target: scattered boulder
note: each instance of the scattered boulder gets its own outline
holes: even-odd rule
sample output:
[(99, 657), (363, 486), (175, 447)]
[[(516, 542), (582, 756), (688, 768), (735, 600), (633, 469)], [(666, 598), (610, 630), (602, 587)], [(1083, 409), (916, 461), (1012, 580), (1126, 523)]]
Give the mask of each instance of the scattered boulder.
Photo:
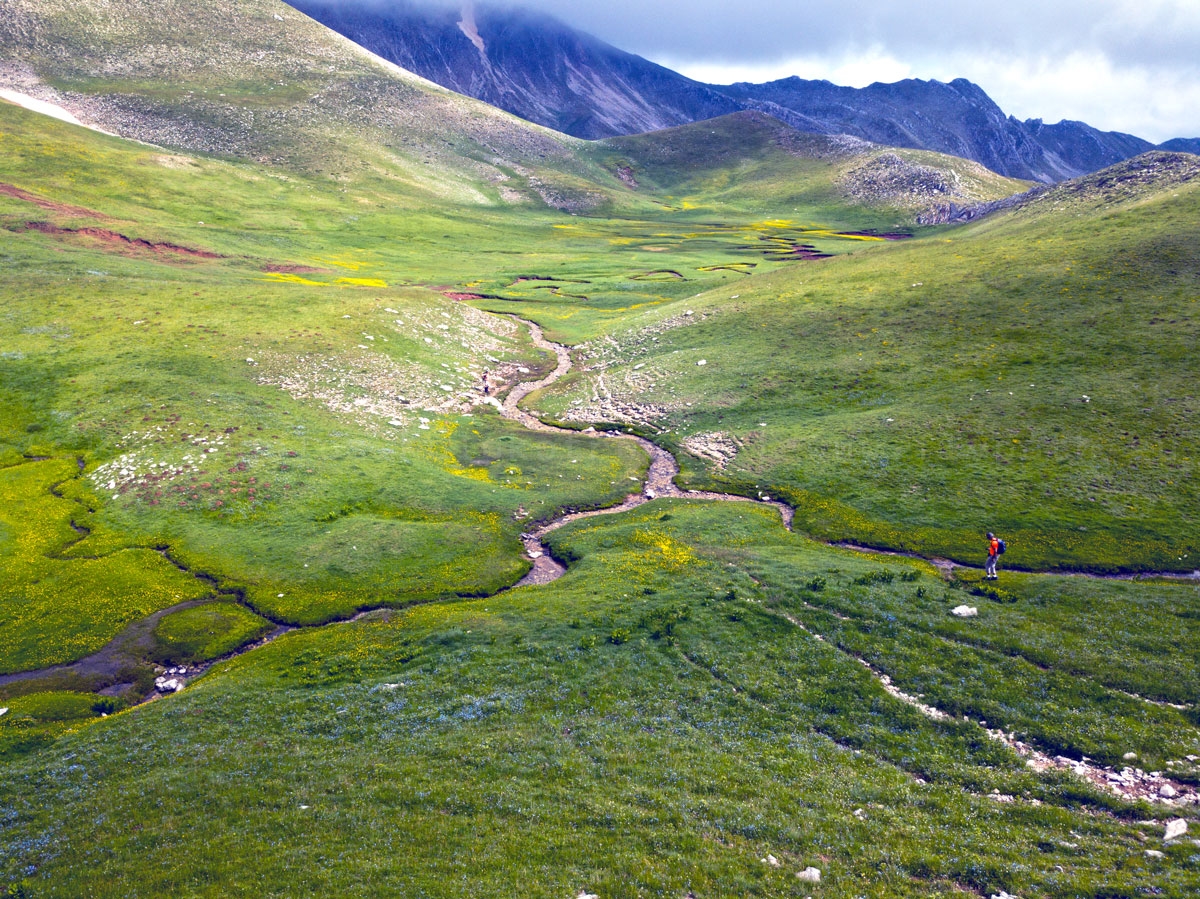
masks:
[(1183, 818), (1171, 820), (1167, 822), (1164, 840), (1168, 842), (1178, 838), (1187, 833), (1188, 827), (1188, 822)]
[(1156, 850), (1145, 850), (1146, 857), (1154, 859), (1161, 859), (1165, 858), (1165, 854), (1163, 852)]
[(1168, 783), (1164, 783), (1159, 787), (1158, 792), (1159, 796), (1166, 799), (1172, 799), (1177, 798), (1179, 794), (1178, 790)]
[(778, 859), (771, 854), (769, 854), (764, 858), (760, 860), (774, 869), (782, 866)]
[(951, 610), (951, 614), (962, 618), (975, 617), (978, 615), (978, 611), (977, 607), (972, 607), (964, 604), (956, 607)]
[(810, 883), (819, 883), (821, 880), (821, 870), (815, 867), (809, 866), (802, 871), (797, 873), (796, 876), (800, 881)]

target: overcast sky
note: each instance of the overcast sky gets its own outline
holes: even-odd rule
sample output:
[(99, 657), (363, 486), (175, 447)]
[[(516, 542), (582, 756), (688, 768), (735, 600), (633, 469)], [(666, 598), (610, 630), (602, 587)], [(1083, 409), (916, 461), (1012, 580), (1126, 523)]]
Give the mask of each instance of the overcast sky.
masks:
[(541, 9), (608, 42), (705, 82), (762, 81), (794, 75), (856, 86), (911, 77), (947, 81), (963, 76), (979, 84), (1006, 112), (1019, 118), (1076, 119), (1105, 130), (1125, 131), (1158, 142), (1174, 137), (1200, 137), (1200, 0), (853, 0), (819, 3), (790, 0), (510, 0), (505, 4)]

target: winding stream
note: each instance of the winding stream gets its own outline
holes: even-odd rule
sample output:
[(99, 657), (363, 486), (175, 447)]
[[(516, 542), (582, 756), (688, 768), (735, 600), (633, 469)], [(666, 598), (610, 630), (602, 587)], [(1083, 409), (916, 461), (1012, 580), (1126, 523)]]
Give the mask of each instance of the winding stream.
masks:
[[(549, 583), (565, 575), (566, 567), (553, 558), (542, 541), (549, 533), (569, 523), (584, 518), (622, 513), (660, 497), (671, 497), (769, 504), (780, 511), (784, 525), (790, 529), (794, 510), (783, 502), (754, 500), (743, 496), (683, 490), (673, 483), (680, 467), (670, 452), (634, 434), (589, 430), (580, 431), (548, 425), (519, 407), (520, 402), (531, 393), (556, 382), (570, 371), (572, 364), (568, 348), (545, 339), (541, 328), (533, 322), (517, 318), (529, 331), (534, 346), (556, 355), (556, 369), (541, 380), (517, 383), (502, 401), (490, 400), (501, 416), (517, 422), (532, 431), (575, 437), (583, 436), (634, 441), (647, 452), (651, 460), (642, 491), (628, 495), (620, 504), (592, 511), (566, 512), (520, 535), (532, 569), (516, 584), (501, 591)], [(127, 626), (102, 649), (82, 659), (42, 669), (0, 675), (0, 686), (19, 681), (104, 677), (115, 678), (130, 662), (129, 647), (148, 642), (158, 621), (167, 614), (203, 604), (204, 600), (191, 600), (160, 610)], [(218, 659), (169, 669), (168, 677), (183, 686), (219, 663), (246, 654), (300, 627), (268, 618), (275, 627), (269, 634)], [(214, 595), (246, 604), (242, 590), (222, 587), (216, 576), (189, 568), (170, 554), (169, 548), (160, 546), (153, 548), (175, 567), (211, 585)], [(319, 627), (358, 621), (369, 615), (386, 614), (386, 607), (361, 612), (350, 618), (314, 626)], [(91, 532), (72, 521), (80, 542)], [(163, 695), (162, 689), (150, 693), (147, 700)], [(59, 484), (51, 489), (62, 498)], [(82, 472), (85, 460), (79, 459), (79, 467)]]
[[(522, 400), (533, 392), (550, 386), (571, 371), (572, 363), (568, 348), (545, 339), (541, 328), (531, 321), (515, 319), (528, 328), (533, 345), (556, 356), (556, 368), (543, 379), (515, 384), (501, 402), (493, 398), (488, 401), (504, 417), (517, 422), (531, 431), (567, 436), (625, 440), (637, 443), (649, 456), (650, 462), (641, 492), (630, 494), (619, 504), (591, 511), (565, 512), (520, 535), (532, 567), (518, 583), (500, 591), (551, 583), (566, 574), (566, 567), (553, 558), (543, 541), (548, 534), (576, 520), (621, 513), (662, 497), (749, 503), (772, 506), (779, 511), (784, 526), (791, 530), (794, 511), (788, 504), (773, 500), (760, 500), (738, 495), (680, 489), (674, 482), (680, 468), (674, 456), (667, 450), (635, 434), (588, 429), (581, 431), (549, 425), (519, 407)], [(73, 677), (115, 677), (130, 660), (122, 650), (148, 639), (161, 616), (202, 603), (194, 599), (162, 610), (131, 624), (98, 652), (77, 661), (37, 670), (0, 675), (0, 685), (20, 681)], [(170, 676), (182, 686), (218, 663), (244, 655), (300, 627), (273, 620), (274, 629), (265, 636), (221, 658), (170, 671)], [(192, 570), (170, 555), (168, 547), (152, 547), (173, 565), (212, 585), (213, 594), (245, 603), (241, 591), (222, 587), (216, 576)], [(358, 613), (350, 618), (313, 626), (323, 627), (362, 620), (366, 616), (387, 615), (387, 606)], [(844, 548), (873, 553), (921, 558), (915, 555), (848, 544), (838, 544)], [(951, 576), (958, 563), (932, 559), (944, 576)], [(1192, 575), (1161, 574), (1157, 577), (1200, 579), (1200, 571)], [(72, 523), (82, 541), (88, 530)], [(147, 700), (163, 695), (162, 690), (149, 693)]]
[(615, 514), (635, 508), (657, 498), (666, 497), (755, 503), (773, 506), (779, 511), (785, 526), (790, 529), (795, 511), (785, 503), (768, 500), (755, 500), (744, 496), (680, 489), (673, 480), (679, 473), (679, 464), (671, 453), (648, 440), (632, 434), (596, 430), (592, 428), (580, 431), (548, 425), (519, 407), (520, 402), (531, 393), (555, 383), (570, 371), (572, 364), (568, 348), (545, 339), (541, 328), (533, 322), (517, 319), (528, 327), (532, 341), (537, 347), (555, 354), (558, 363), (554, 371), (539, 381), (520, 383), (513, 388), (499, 407), (502, 416), (518, 422), (529, 430), (573, 436), (585, 435), (601, 439), (621, 439), (635, 442), (649, 455), (650, 463), (642, 491), (630, 495), (620, 504), (592, 511), (565, 513), (522, 535), (527, 555), (534, 565), (516, 587), (549, 583), (565, 574), (566, 568), (550, 555), (542, 541), (546, 535), (571, 522), (585, 518)]

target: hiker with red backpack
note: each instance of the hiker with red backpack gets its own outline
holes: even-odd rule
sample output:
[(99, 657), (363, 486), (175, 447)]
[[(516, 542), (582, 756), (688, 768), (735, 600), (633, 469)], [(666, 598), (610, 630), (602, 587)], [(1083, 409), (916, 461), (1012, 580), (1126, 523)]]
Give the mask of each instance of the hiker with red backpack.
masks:
[(986, 535), (988, 541), (988, 555), (985, 567), (985, 579), (993, 580), (998, 578), (996, 567), (998, 556), (1006, 551), (1006, 546), (1004, 541), (996, 537), (990, 530)]

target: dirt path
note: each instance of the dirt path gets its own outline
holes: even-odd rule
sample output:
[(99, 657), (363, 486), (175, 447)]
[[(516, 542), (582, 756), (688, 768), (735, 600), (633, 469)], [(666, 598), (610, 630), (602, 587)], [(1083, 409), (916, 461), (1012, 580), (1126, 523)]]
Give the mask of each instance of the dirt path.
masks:
[[(1102, 792), (1108, 792), (1125, 801), (1145, 801), (1179, 808), (1200, 805), (1200, 792), (1194, 785), (1170, 779), (1171, 772), (1145, 771), (1131, 764), (1119, 769), (1096, 763), (1085, 756), (1075, 759), (1059, 756), (1052, 757), (1019, 738), (1017, 733), (988, 727), (986, 720), (974, 720), (964, 715), (962, 721), (975, 723), (992, 740), (1002, 743), (1026, 761), (1026, 766), (1040, 774), (1050, 769), (1058, 769), (1070, 771)], [(898, 688), (890, 677), (859, 656), (842, 648), (807, 626), (792, 614), (771, 612), (817, 640), (831, 646), (863, 666), (890, 696), (914, 708), (931, 720), (942, 722), (950, 720), (953, 716)], [(1015, 797), (993, 793), (988, 798), (1002, 802), (1013, 802)], [(1128, 694), (1124, 694), (1151, 704), (1163, 704)], [(1126, 759), (1131, 762), (1137, 758), (1134, 754)]]

